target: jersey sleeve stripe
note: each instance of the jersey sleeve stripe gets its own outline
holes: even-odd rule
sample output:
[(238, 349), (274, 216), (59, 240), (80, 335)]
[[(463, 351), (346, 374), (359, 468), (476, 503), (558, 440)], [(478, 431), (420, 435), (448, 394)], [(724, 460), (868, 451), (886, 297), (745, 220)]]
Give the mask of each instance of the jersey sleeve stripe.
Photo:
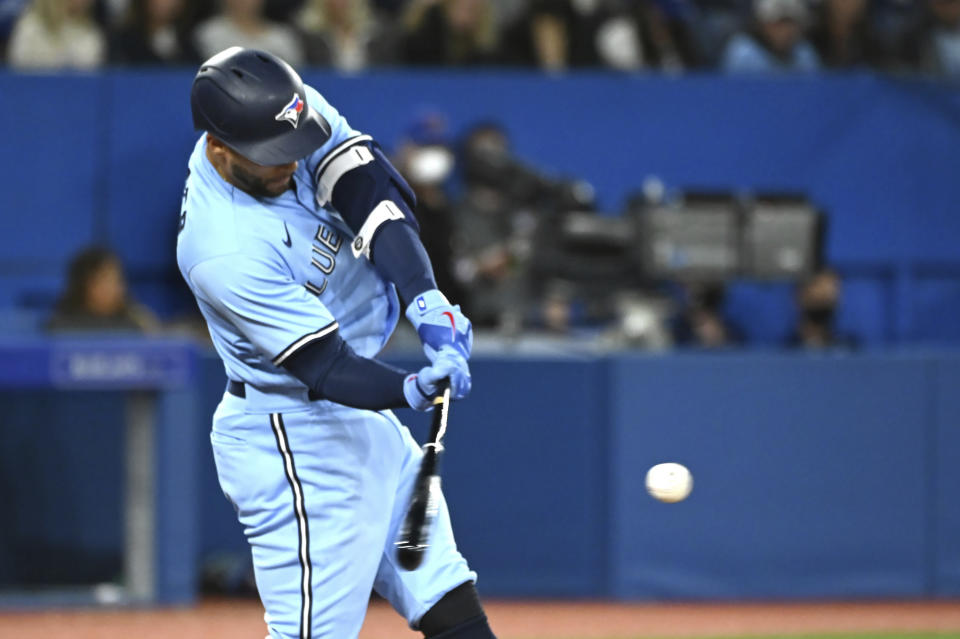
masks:
[(352, 251), (355, 258), (359, 258), (361, 254), (370, 259), (370, 247), (373, 238), (380, 226), (391, 220), (402, 220), (406, 217), (392, 200), (383, 200), (373, 209), (351, 244)]
[(323, 173), (329, 165), (331, 161), (344, 151), (350, 147), (363, 142), (372, 141), (372, 136), (365, 134), (355, 136), (351, 137), (332, 149), (327, 153), (319, 164), (313, 176), (318, 183)]
[(316, 184), (316, 201), (322, 207), (332, 200), (334, 186), (344, 174), (354, 169), (374, 161), (374, 156), (367, 146), (357, 144), (350, 146), (330, 161), (323, 173), (317, 175)]
[(287, 359), (296, 352), (305, 346), (332, 333), (337, 330), (340, 325), (335, 321), (330, 324), (314, 332), (305, 335), (299, 338), (287, 347), (272, 360), (273, 365), (279, 366)]

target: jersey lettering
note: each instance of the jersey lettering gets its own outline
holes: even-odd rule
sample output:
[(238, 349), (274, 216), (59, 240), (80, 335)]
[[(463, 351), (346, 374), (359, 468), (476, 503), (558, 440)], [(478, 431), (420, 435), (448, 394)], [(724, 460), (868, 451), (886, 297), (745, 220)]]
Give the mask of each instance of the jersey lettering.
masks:
[(320, 224), (311, 247), (312, 251), (311, 264), (324, 275), (322, 283), (318, 286), (308, 281), (305, 285), (310, 292), (319, 297), (327, 286), (327, 278), (333, 271), (336, 265), (336, 257), (342, 245), (342, 236), (333, 229), (323, 224)]
[(311, 282), (307, 281), (304, 286), (310, 292), (315, 296), (318, 297), (323, 293), (327, 286), (328, 280), (324, 279), (322, 286), (318, 287)]
[(189, 188), (189, 179), (191, 172), (189, 168), (188, 168), (186, 181), (185, 182), (182, 198), (181, 213), (180, 212), (178, 234), (185, 228), (186, 214), (187, 214), (185, 206)]
[(333, 255), (314, 245), (311, 250), (317, 255), (312, 258), (311, 263), (323, 273), (327, 275), (331, 274), (336, 264)]
[(321, 224), (315, 238), (319, 242), (335, 253), (339, 252), (340, 247), (342, 243), (342, 237), (331, 229), (329, 229), (324, 225)]

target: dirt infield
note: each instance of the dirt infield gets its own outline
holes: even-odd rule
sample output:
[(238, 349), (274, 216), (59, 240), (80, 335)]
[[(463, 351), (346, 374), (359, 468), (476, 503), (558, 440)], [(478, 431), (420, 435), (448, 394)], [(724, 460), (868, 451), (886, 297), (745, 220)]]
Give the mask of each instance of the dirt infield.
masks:
[[(715, 636), (720, 635), (766, 635), (800, 633), (898, 631), (903, 632), (960, 631), (960, 602), (904, 602), (796, 604), (631, 604), (612, 603), (488, 601), (487, 606), (492, 624), (500, 639), (564, 639)], [(195, 608), (166, 610), (91, 610), (36, 612), (0, 612), (0, 638), (45, 639), (52, 637), (79, 639), (260, 639), (266, 634), (260, 605), (253, 600), (235, 601), (207, 601)], [(423, 635), (408, 630), (402, 620), (383, 602), (373, 603), (359, 639), (414, 639)]]

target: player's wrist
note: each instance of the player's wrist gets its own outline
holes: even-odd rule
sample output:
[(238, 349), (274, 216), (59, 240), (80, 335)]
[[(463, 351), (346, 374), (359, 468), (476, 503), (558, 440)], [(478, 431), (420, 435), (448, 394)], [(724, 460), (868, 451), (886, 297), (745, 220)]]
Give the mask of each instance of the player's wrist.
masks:
[(429, 360), (434, 363), (441, 349), (448, 346), (458, 353), (465, 359), (469, 359), (472, 348), (472, 325), (469, 319), (462, 314), (459, 305), (451, 305), (442, 292), (434, 287), (416, 296), (406, 309), (406, 316), (416, 330)]
[(419, 375), (414, 373), (407, 376), (404, 381), (403, 388), (403, 393), (408, 405), (415, 410), (422, 411), (426, 410), (432, 404), (432, 398), (421, 386), (419, 382)]
[(416, 295), (406, 308), (405, 315), (414, 327), (419, 327), (423, 317), (427, 314), (436, 309), (442, 307), (449, 307), (450, 303), (439, 289), (433, 288)]

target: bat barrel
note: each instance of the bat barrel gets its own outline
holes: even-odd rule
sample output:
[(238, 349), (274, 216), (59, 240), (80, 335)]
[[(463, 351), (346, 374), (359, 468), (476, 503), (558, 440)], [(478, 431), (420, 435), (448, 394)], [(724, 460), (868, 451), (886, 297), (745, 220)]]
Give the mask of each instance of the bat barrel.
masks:
[(424, 487), (419, 480), (415, 492), (414, 500), (409, 509), (403, 525), (402, 531), (396, 546), (398, 563), (406, 570), (414, 570), (419, 566), (428, 547), (427, 540), (431, 529), (438, 513), (441, 481), (439, 476), (433, 475), (423, 478), (427, 481)]

